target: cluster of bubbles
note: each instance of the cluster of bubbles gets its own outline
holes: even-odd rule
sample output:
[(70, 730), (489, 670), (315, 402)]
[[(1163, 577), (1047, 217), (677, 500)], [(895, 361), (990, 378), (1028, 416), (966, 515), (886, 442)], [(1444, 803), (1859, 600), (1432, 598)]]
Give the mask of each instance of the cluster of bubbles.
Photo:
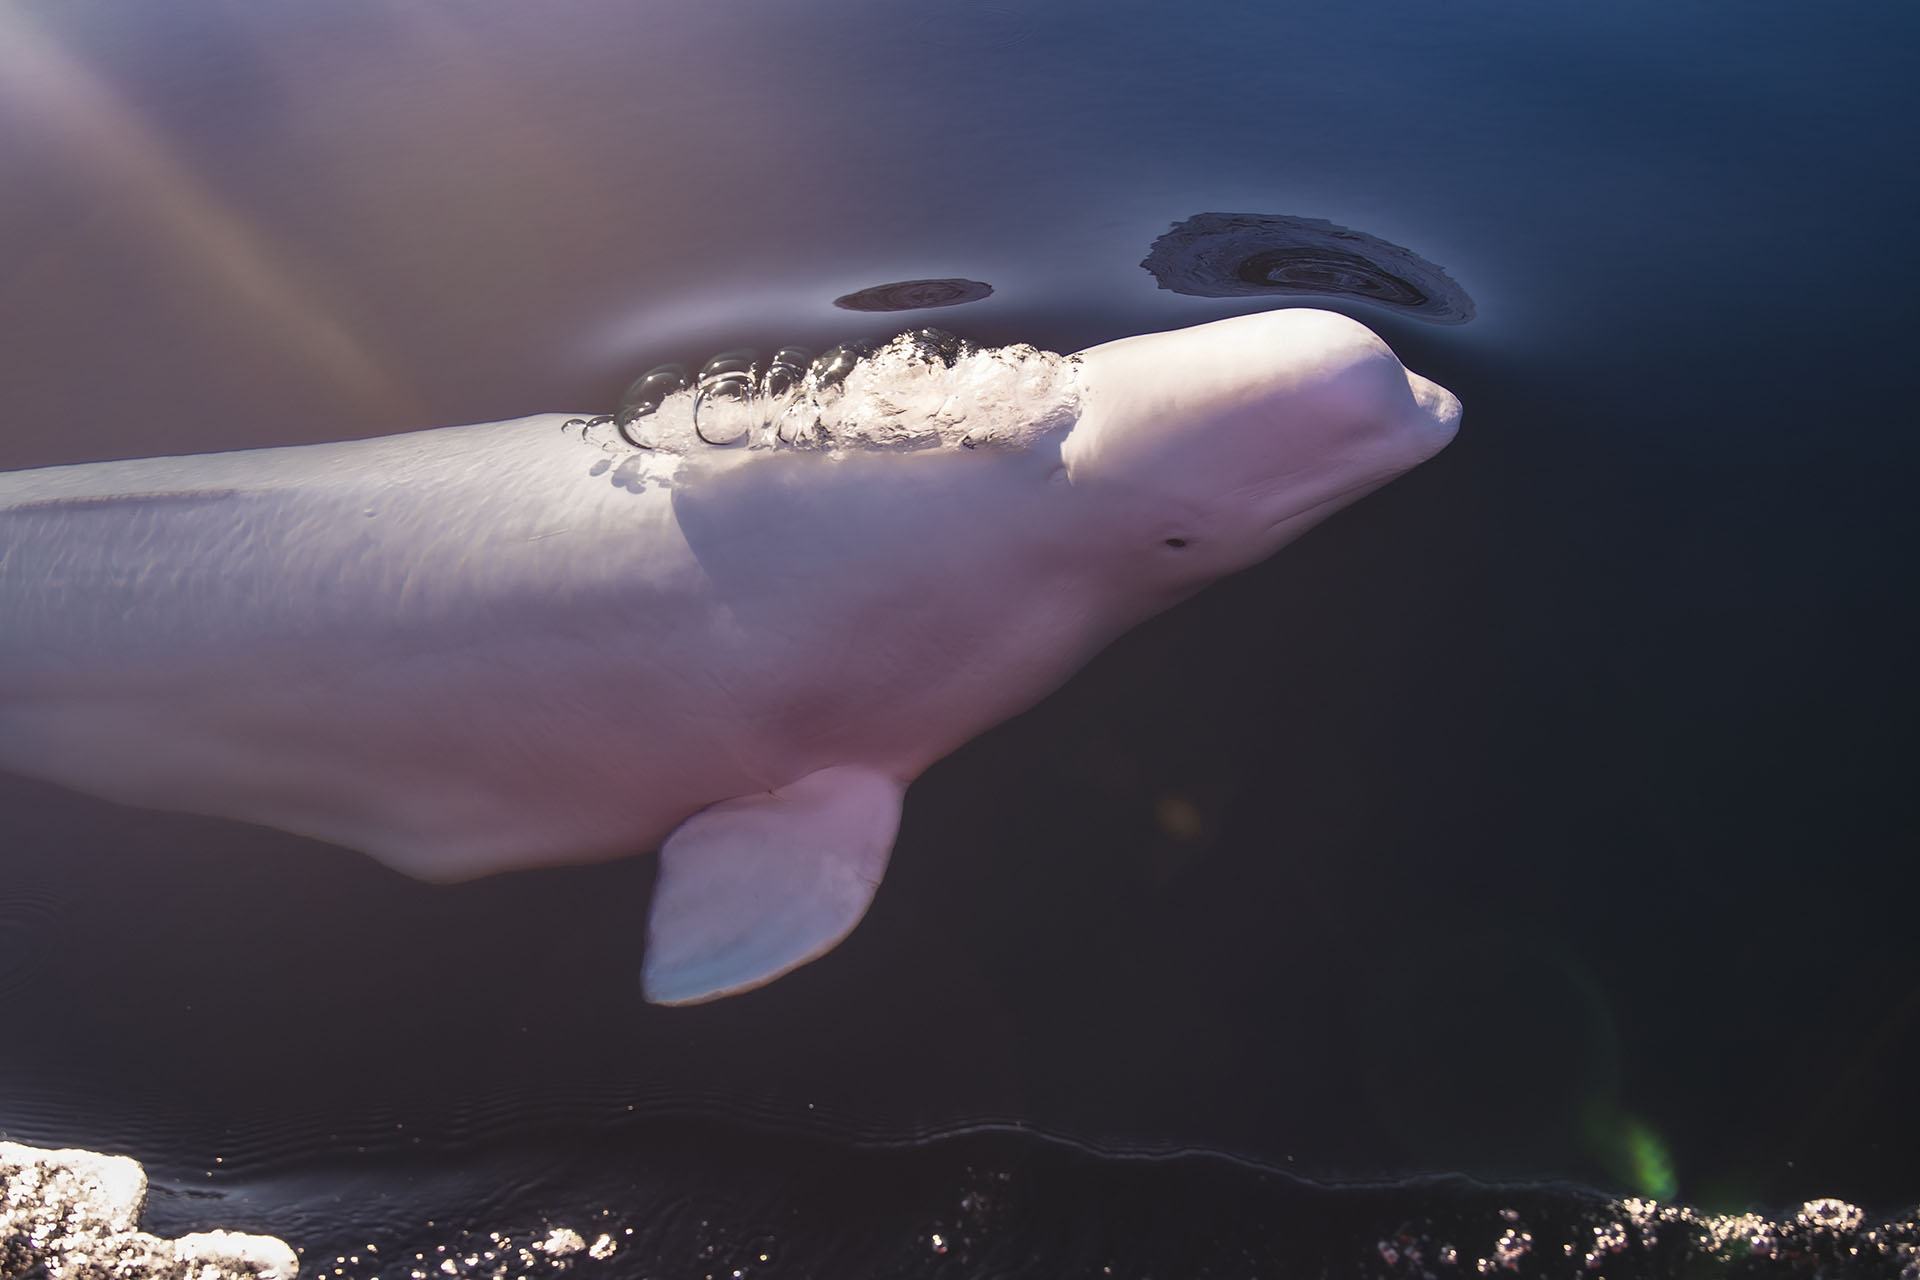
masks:
[[(1165, 290), (1202, 297), (1283, 296), (1342, 296), (1362, 299), (1432, 322), (1458, 324), (1474, 316), (1473, 300), (1442, 269), (1401, 246), (1324, 220), (1278, 215), (1205, 212), (1178, 223), (1157, 239), (1142, 264)], [(664, 447), (643, 435), (642, 426), (675, 394), (693, 392), (692, 432), (699, 442), (714, 446), (821, 444), (825, 433), (818, 410), (859, 363), (884, 345), (865, 341), (840, 344), (817, 358), (805, 347), (783, 346), (763, 363), (755, 350), (728, 350), (706, 362), (695, 376), (682, 364), (663, 364), (647, 370), (624, 390), (615, 414), (567, 421), (566, 427), (611, 426), (625, 443), (639, 450)], [(878, 284), (834, 299), (836, 308), (881, 313), (958, 305), (990, 297), (992, 286), (965, 278), (927, 278)], [(913, 344), (917, 356), (950, 367), (971, 349), (952, 333), (923, 328), (894, 341)]]
[(9, 868), (10, 881), (4, 900), (0, 900), (0, 995), (27, 987), (35, 975), (54, 954), (53, 938), (67, 906), (64, 896), (33, 882), (33, 877)]
[(611, 425), (625, 443), (641, 450), (660, 447), (645, 437), (645, 425), (673, 395), (692, 391), (692, 429), (699, 442), (716, 447), (738, 447), (760, 440), (769, 444), (805, 446), (823, 441), (820, 409), (841, 387), (858, 364), (886, 346), (906, 345), (918, 361), (950, 368), (974, 348), (950, 332), (929, 328), (907, 333), (887, 344), (861, 340), (839, 344), (816, 358), (808, 348), (784, 345), (763, 363), (754, 349), (735, 349), (712, 357), (690, 378), (686, 366), (672, 362), (648, 369), (623, 390), (616, 413), (588, 419), (569, 419), (564, 427)]

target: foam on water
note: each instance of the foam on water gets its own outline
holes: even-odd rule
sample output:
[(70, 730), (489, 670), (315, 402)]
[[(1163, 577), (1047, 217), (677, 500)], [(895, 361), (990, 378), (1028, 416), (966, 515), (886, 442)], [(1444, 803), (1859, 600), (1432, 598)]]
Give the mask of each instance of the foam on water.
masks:
[[(1332, 1187), (1208, 1153), (1128, 1158), (1014, 1131), (978, 1132), (907, 1149), (876, 1150), (720, 1128), (666, 1125), (614, 1142), (586, 1135), (555, 1150), (494, 1148), (451, 1163), (349, 1162), (277, 1178), (156, 1186), (145, 1217), (154, 1233), (198, 1232), (173, 1241), (134, 1231), (131, 1219), (147, 1184), (134, 1161), (82, 1151), (46, 1152), (0, 1143), (0, 1276), (174, 1277), (290, 1277), (296, 1251), (303, 1273), (349, 1280), (503, 1280), (507, 1277), (770, 1276), (1105, 1277), (1340, 1275), (1363, 1280), (1433, 1280), (1731, 1274), (1757, 1278), (1822, 1275), (1878, 1280), (1920, 1280), (1920, 1225), (1911, 1211), (1882, 1216), (1838, 1199), (1817, 1199), (1780, 1213), (1712, 1213), (1640, 1198), (1614, 1199), (1577, 1186), (1497, 1187), (1454, 1177)], [(265, 1236), (203, 1230), (235, 1221)]]
[(630, 385), (618, 414), (570, 421), (564, 427), (613, 455), (649, 452), (696, 456), (720, 449), (911, 450), (946, 447), (1017, 448), (1072, 424), (1079, 411), (1078, 359), (1022, 344), (982, 348), (940, 330), (920, 329), (877, 346), (846, 343), (806, 365), (804, 349), (785, 347), (763, 365), (752, 351), (732, 351), (713, 357), (691, 381), (678, 366), (659, 366)]
[(0, 1141), (0, 1275), (10, 1279), (33, 1276), (95, 1280), (293, 1280), (299, 1266), (292, 1249), (278, 1239), (219, 1230), (194, 1232), (170, 1240), (139, 1230), (136, 1222), (147, 1193), (147, 1179), (141, 1167), (131, 1159), (80, 1150), (41, 1150)]

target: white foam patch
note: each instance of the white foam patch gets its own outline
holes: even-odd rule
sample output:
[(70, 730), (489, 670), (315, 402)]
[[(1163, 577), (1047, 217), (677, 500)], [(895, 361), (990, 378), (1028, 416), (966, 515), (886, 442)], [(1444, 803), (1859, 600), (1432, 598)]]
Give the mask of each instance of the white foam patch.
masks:
[(913, 344), (903, 336), (856, 366), (840, 388), (842, 394), (821, 404), (820, 415), (832, 446), (851, 448), (1021, 447), (1052, 431), (1070, 425), (1079, 413), (1078, 360), (1023, 345), (966, 352), (949, 368), (918, 356)]
[(148, 1188), (144, 1170), (129, 1158), (73, 1149), (45, 1150), (0, 1141), (0, 1269), (0, 1275), (23, 1275), (40, 1266), (52, 1280), (108, 1280), (293, 1280), (299, 1268), (294, 1250), (277, 1238), (224, 1231), (193, 1233), (171, 1241), (139, 1231), (136, 1222)]
[[(751, 431), (734, 443), (716, 446), (696, 428), (697, 390), (690, 388), (668, 396), (655, 412), (631, 424), (627, 431), (653, 451), (691, 456), (726, 451), (796, 448), (831, 453), (859, 450), (917, 450), (935, 448), (1021, 448), (1046, 435), (1071, 426), (1080, 413), (1079, 360), (1023, 344), (979, 349), (964, 346), (950, 367), (912, 335), (901, 335), (861, 360), (841, 380), (826, 385), (812, 375), (789, 401), (758, 401)], [(585, 429), (586, 438), (615, 453), (633, 452), (612, 424), (597, 423)]]

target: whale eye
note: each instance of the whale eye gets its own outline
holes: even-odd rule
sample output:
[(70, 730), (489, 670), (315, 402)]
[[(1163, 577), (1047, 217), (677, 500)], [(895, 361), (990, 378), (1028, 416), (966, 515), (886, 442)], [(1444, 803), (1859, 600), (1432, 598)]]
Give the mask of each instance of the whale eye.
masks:
[(1164, 540), (1164, 545), (1171, 548), (1185, 548), (1188, 544), (1187, 538), (1177, 537), (1169, 537)]

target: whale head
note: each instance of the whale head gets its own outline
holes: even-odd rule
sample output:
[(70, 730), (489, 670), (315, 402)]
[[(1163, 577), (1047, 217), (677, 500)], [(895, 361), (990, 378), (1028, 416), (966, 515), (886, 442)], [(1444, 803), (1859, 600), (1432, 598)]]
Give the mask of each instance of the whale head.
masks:
[(1462, 409), (1455, 395), (1406, 369), (1383, 341), (1362, 324), (1332, 312), (1288, 308), (1106, 343), (1081, 352), (1081, 415), (1060, 448), (1065, 477), (1099, 514), (1093, 523), (1117, 575), (1150, 593), (1182, 594), (1263, 559), (1320, 520), (1437, 453), (1456, 433)]

